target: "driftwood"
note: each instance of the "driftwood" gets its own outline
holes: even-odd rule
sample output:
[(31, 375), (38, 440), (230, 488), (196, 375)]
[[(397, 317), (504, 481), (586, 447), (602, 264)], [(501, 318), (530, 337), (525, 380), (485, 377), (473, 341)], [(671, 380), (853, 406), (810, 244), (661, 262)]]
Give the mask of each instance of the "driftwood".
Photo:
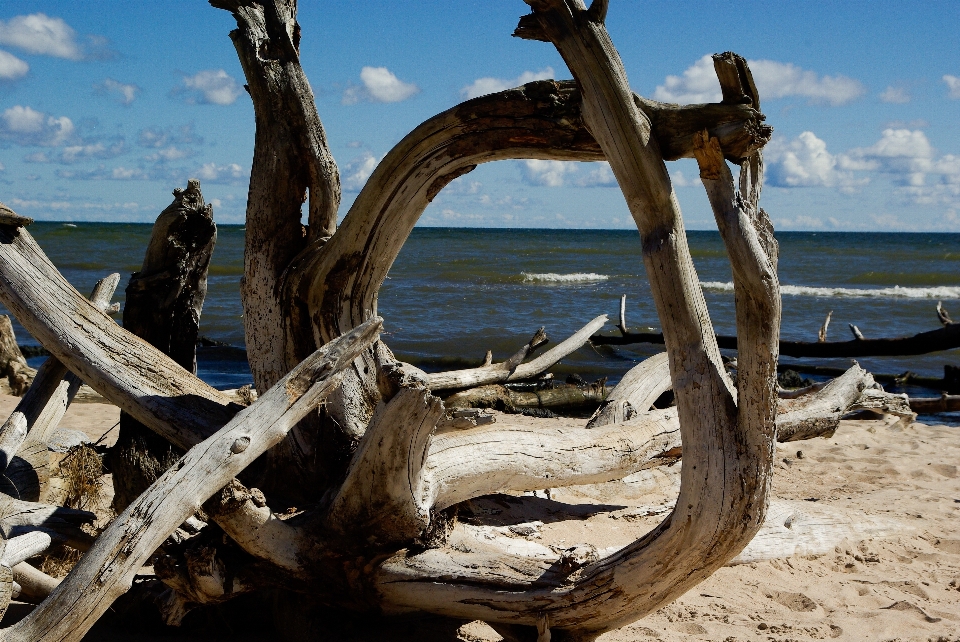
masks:
[(928, 413), (953, 412), (960, 411), (960, 395), (952, 395), (944, 394), (939, 397), (931, 398), (926, 398), (910, 397), (908, 401), (910, 409), (916, 413)]
[[(156, 219), (140, 271), (133, 274), (127, 287), (123, 316), (123, 327), (156, 347), (189, 372), (196, 374), (196, 348), (201, 312), (207, 288), (207, 271), (216, 240), (216, 225), (213, 220), (211, 206), (205, 204), (198, 181), (191, 178), (186, 189), (175, 188), (173, 201)], [(109, 453), (108, 464), (113, 475), (115, 491), (112, 507), (118, 512), (122, 511), (184, 453), (125, 412), (121, 412), (118, 440)]]
[(485, 385), (448, 396), (444, 401), (447, 408), (490, 408), (515, 412), (525, 409), (536, 409), (581, 408), (594, 406), (604, 401), (610, 391), (601, 381), (596, 383), (582, 386), (567, 384), (542, 388), (535, 390), (516, 390), (500, 385)]
[(628, 420), (640, 413), (649, 410), (660, 396), (672, 387), (667, 353), (661, 353), (645, 360), (627, 372), (618, 384), (608, 395), (587, 424), (588, 428), (596, 427)]
[(589, 340), (590, 336), (606, 323), (607, 315), (601, 315), (594, 319), (575, 334), (540, 356), (526, 363), (522, 363), (532, 351), (548, 340), (542, 327), (528, 344), (506, 361), (494, 364), (489, 362), (492, 356), (488, 352), (488, 362), (479, 368), (430, 374), (427, 375), (427, 385), (433, 391), (469, 388), (495, 383), (529, 379), (538, 375), (581, 347)]
[[(71, 372), (55, 357), (49, 357), (39, 368), (31, 385), (9, 418), (0, 428), (0, 472), (4, 473), (5, 482), (11, 486), (8, 493), (21, 498), (37, 500), (41, 497), (49, 477), (47, 443), (81, 386), (81, 380)], [(114, 311), (110, 302), (119, 281), (119, 274), (112, 274), (98, 282), (93, 289), (90, 299), (91, 304), (105, 313)], [(10, 465), (19, 453), (15, 466), (10, 471)]]
[[(851, 324), (850, 327), (855, 339), (843, 342), (825, 342), (826, 330), (830, 316), (819, 331), (825, 339), (812, 342), (780, 340), (779, 345), (780, 355), (801, 358), (832, 358), (880, 356), (910, 356), (960, 348), (960, 324), (948, 323), (941, 328), (906, 337), (866, 339), (857, 327)], [(589, 342), (595, 345), (664, 344), (663, 333), (637, 333), (621, 331), (621, 335), (592, 335)], [(716, 339), (720, 348), (736, 350), (738, 345), (736, 336), (717, 335)]]
[(27, 364), (26, 360), (16, 342), (10, 317), (6, 315), (0, 315), (0, 376), (5, 377), (10, 393), (16, 396), (22, 396), (29, 387), (33, 379), (36, 375), (36, 371)]
[[(257, 129), (248, 205), (242, 294), (249, 361), (260, 397), (240, 405), (205, 384), (156, 347), (116, 325), (69, 286), (23, 228), (0, 217), (0, 299), (59, 361), (136, 420), (187, 453), (126, 508), (31, 616), (0, 632), (0, 639), (42, 641), (80, 640), (162, 544), (153, 568), (169, 589), (159, 598), (165, 619), (174, 624), (197, 605), (218, 603), (261, 587), (300, 593), (297, 617), (307, 620), (311, 605), (386, 613), (414, 611), (489, 622), (506, 637), (586, 641), (663, 606), (736, 557), (764, 525), (778, 427), (776, 379), (780, 317), (777, 252), (768, 217), (759, 205), (763, 165), (760, 150), (770, 137), (746, 61), (730, 52), (713, 58), (724, 103), (685, 107), (655, 104), (634, 95), (605, 25), (607, 1), (528, 0), (534, 13), (521, 19), (515, 35), (552, 42), (574, 75), (573, 82), (543, 81), (465, 102), (424, 122), (386, 154), (338, 228), (339, 180), (299, 57), (300, 30), (290, 0), (213, 0), (238, 20), (232, 36), (253, 100)], [(502, 422), (436, 432), (446, 408), (430, 391), (430, 376), (399, 363), (378, 336), (377, 292), (419, 216), (444, 185), (483, 162), (511, 158), (608, 160), (640, 232), (643, 261), (665, 336), (666, 352), (632, 374), (588, 429), (534, 431)], [(478, 495), (615, 479), (683, 454), (678, 504), (661, 525), (629, 545), (602, 558), (587, 546), (535, 555), (492, 541), (473, 548), (450, 536), (452, 506)], [(736, 386), (726, 373), (686, 241), (684, 225), (663, 160), (694, 156), (733, 267), (740, 352)], [(517, 358), (472, 372), (466, 381), (503, 381), (551, 354), (522, 363), (539, 341), (536, 337)], [(39, 543), (52, 530), (51, 517), (21, 533), (4, 533), (7, 544), (24, 535)], [(666, 388), (667, 371), (677, 407), (647, 410)], [(0, 595), (12, 595), (14, 571), (0, 562)], [(217, 528), (186, 524), (200, 506)], [(856, 401), (882, 411), (893, 403), (886, 397)], [(740, 163), (738, 187), (725, 160)], [(308, 228), (300, 226), (300, 209), (307, 198)]]

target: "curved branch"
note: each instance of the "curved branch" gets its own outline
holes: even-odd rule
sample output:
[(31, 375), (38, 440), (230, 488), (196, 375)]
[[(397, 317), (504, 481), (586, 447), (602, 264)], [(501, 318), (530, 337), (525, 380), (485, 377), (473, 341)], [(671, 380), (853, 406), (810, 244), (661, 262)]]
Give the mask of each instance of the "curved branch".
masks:
[[(336, 235), (328, 242), (316, 243), (293, 262), (284, 285), (293, 312), (292, 325), (308, 329), (317, 314), (321, 321), (317, 341), (322, 342), (376, 311), (376, 293), (422, 211), (447, 183), (473, 169), (478, 164), (499, 160), (525, 158), (588, 161), (605, 160), (603, 152), (582, 121), (580, 94), (573, 81), (538, 81), (513, 89), (469, 100), (424, 122), (405, 137), (380, 163), (349, 211)], [(714, 104), (681, 106), (634, 98), (650, 119), (665, 160), (693, 156), (693, 136), (705, 127), (723, 142), (725, 153), (739, 159), (766, 143), (772, 130), (761, 123), (764, 116), (750, 106)]]
[(627, 372), (590, 419), (585, 427), (594, 428), (628, 420), (639, 413), (646, 413), (663, 393), (672, 388), (669, 369), (668, 353), (660, 353), (645, 360)]

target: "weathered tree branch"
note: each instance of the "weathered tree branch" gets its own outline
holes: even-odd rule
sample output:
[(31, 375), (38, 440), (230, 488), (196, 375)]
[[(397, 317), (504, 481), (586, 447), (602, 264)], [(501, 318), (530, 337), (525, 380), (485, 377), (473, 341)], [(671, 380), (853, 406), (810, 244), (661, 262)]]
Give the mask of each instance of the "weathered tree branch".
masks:
[(648, 411), (662, 394), (672, 387), (669, 369), (669, 362), (666, 353), (661, 353), (647, 359), (628, 371), (587, 423), (587, 429), (626, 421), (640, 413)]
[(186, 371), (154, 347), (124, 330), (76, 291), (56, 269), (26, 230), (0, 226), (0, 299), (32, 335), (60, 361), (103, 396), (176, 445), (187, 448), (203, 440), (228, 421), (242, 407)]
[[(231, 12), (239, 27), (230, 33), (244, 72), (255, 113), (256, 131), (246, 215), (244, 277), (241, 287), (247, 353), (257, 390), (266, 390), (321, 343), (314, 344), (311, 332), (289, 324), (287, 305), (278, 286), (293, 258), (310, 243), (320, 243), (335, 232), (341, 193), (339, 174), (316, 109), (313, 93), (299, 61), (300, 28), (296, 21), (297, 3), (291, 0), (211, 0), (211, 5)], [(301, 206), (308, 201), (308, 230), (301, 226)]]
[(574, 74), (582, 93), (584, 121), (604, 150), (640, 230), (651, 289), (666, 332), (683, 442), (689, 448), (676, 512), (652, 533), (608, 558), (569, 573), (569, 567), (552, 560), (519, 559), (505, 554), (492, 558), (444, 549), (393, 557), (383, 565), (376, 582), (386, 608), (413, 608), (504, 623), (543, 625), (544, 618), (571, 638), (589, 639), (600, 632), (636, 618), (677, 596), (740, 551), (756, 532), (762, 521), (773, 451), (775, 358), (770, 349), (779, 331), (779, 299), (774, 268), (758, 241), (753, 219), (742, 222), (739, 207), (732, 218), (718, 215), (729, 230), (725, 237), (732, 256), (749, 264), (733, 266), (746, 300), (738, 299), (738, 326), (757, 353), (749, 373), (740, 379), (741, 406), (738, 410), (724, 370), (691, 261), (677, 207), (649, 122), (635, 107), (622, 66), (602, 23), (592, 20), (579, 0), (529, 0), (542, 33), (554, 43)]
[(527, 363), (521, 363), (532, 349), (533, 341), (505, 362), (485, 365), (478, 368), (427, 374), (428, 386), (432, 391), (468, 388), (494, 383), (523, 380), (531, 378), (541, 373), (584, 345), (595, 332), (607, 322), (607, 315), (602, 315), (597, 317), (573, 335), (535, 359)]
[(94, 546), (43, 604), (21, 622), (4, 631), (5, 639), (22, 639), (43, 642), (79, 640), (116, 598), (128, 589), (135, 573), (165, 538), (219, 488), (223, 486), (261, 454), (281, 440), (297, 421), (316, 407), (340, 381), (340, 372), (377, 338), (382, 320), (375, 318), (320, 349), (216, 433), (193, 448), (117, 518), (98, 538)]

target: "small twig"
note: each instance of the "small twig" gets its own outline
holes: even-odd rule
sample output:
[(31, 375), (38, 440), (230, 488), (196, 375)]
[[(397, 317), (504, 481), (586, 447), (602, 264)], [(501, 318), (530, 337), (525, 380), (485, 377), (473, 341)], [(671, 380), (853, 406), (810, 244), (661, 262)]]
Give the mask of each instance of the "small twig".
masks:
[(828, 313), (823, 324), (820, 329), (818, 335), (818, 342), (822, 343), (826, 342), (828, 328), (829, 326), (833, 311), (831, 309)]
[(625, 318), (626, 294), (623, 294), (620, 300), (620, 306), (619, 323), (618, 328), (621, 334), (621, 335), (625, 336), (627, 333), (627, 328)]
[(864, 340), (865, 338), (857, 326), (853, 324), (848, 324), (851, 332), (856, 340)]
[(951, 325), (954, 323), (946, 309), (943, 308), (941, 301), (938, 301), (936, 309), (938, 318), (942, 325), (947, 326)]

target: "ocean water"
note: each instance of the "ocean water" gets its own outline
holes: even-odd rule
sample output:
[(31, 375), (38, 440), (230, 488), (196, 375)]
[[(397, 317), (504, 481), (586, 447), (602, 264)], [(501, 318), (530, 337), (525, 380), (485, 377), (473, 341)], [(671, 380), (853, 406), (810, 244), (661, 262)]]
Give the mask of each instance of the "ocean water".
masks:
[[(609, 332), (614, 332), (621, 294), (627, 294), (627, 324), (634, 330), (659, 328), (640, 256), (640, 240), (636, 231), (550, 230), (509, 230), (416, 228), (403, 249), (381, 291), (378, 310), (385, 320), (385, 340), (399, 357), (432, 371), (478, 365), (489, 348), (497, 360), (507, 358), (543, 325), (554, 342), (561, 341), (599, 314), (610, 315)], [(826, 313), (833, 311), (828, 340), (849, 340), (848, 324), (856, 324), (867, 338), (909, 335), (939, 327), (935, 310), (938, 300), (960, 319), (960, 234), (813, 233), (778, 233), (783, 307), (783, 339), (815, 341)], [(115, 270), (123, 275), (117, 298), (120, 302), (130, 274), (139, 268), (152, 226), (143, 224), (35, 223), (29, 229), (66, 278), (84, 294), (104, 275)], [(201, 321), (201, 335), (237, 347), (244, 345), (238, 283), (242, 273), (243, 227), (221, 225), (210, 271), (209, 290)], [(717, 333), (735, 334), (734, 303), (729, 262), (718, 232), (688, 232), (688, 241)], [(604, 376), (615, 383), (635, 362), (662, 349), (657, 346), (584, 347), (552, 370), (559, 376), (575, 373), (590, 381)], [(251, 381), (241, 350), (203, 349), (198, 356), (201, 377), (218, 387), (234, 387)], [(875, 372), (942, 376), (944, 364), (960, 365), (960, 349), (930, 355), (860, 359), (862, 366)], [(796, 361), (845, 368), (850, 359)], [(36, 343), (17, 326), (20, 343)]]

